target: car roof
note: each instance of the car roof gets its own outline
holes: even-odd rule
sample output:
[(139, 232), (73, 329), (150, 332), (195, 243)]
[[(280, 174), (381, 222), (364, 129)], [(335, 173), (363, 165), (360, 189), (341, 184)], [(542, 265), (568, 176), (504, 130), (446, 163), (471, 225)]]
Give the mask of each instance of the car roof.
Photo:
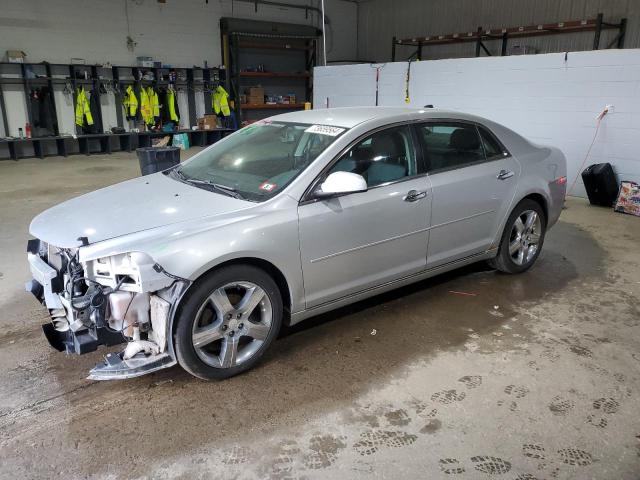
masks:
[(350, 128), (362, 123), (374, 120), (385, 119), (391, 122), (410, 119), (431, 118), (447, 118), (476, 121), (483, 120), (478, 117), (458, 112), (433, 108), (418, 108), (373, 106), (371, 107), (344, 107), (309, 110), (305, 110), (282, 114), (271, 117), (272, 120), (310, 124), (329, 125)]

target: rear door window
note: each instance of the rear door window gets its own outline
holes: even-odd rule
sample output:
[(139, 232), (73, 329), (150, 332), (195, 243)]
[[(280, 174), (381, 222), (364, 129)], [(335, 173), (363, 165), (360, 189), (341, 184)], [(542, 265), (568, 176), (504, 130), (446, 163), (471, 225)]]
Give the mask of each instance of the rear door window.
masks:
[(496, 137), (485, 128), (479, 125), (478, 127), (484, 148), (485, 154), (488, 160), (493, 160), (509, 156), (509, 154), (505, 147), (498, 141)]
[(448, 122), (431, 122), (418, 125), (418, 136), (422, 144), (425, 161), (430, 172), (434, 172), (452, 169), (485, 161), (486, 159), (482, 142), (475, 125), (466, 123)]

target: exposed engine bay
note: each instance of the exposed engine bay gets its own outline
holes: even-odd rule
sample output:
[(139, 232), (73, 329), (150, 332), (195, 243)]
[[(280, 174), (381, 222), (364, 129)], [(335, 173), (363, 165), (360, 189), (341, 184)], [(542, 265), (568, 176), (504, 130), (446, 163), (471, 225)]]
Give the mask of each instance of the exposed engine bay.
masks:
[(110, 379), (135, 377), (175, 364), (169, 343), (169, 328), (174, 306), (190, 282), (167, 272), (149, 256), (138, 251), (89, 260), (81, 260), (80, 248), (57, 248), (37, 239), (28, 241), (27, 250), (33, 279), (26, 284), (26, 289), (35, 295), (49, 310), (51, 322), (43, 325), (43, 330), (48, 341), (55, 349), (69, 353), (82, 354), (96, 350), (101, 345), (110, 346), (126, 343), (126, 348), (118, 354), (107, 354), (104, 363), (96, 366), (88, 377), (92, 379)]

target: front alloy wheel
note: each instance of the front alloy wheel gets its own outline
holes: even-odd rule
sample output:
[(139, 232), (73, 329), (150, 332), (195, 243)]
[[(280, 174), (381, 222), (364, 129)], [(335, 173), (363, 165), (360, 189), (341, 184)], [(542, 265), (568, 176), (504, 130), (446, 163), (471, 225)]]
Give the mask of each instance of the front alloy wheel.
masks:
[(282, 322), (282, 300), (277, 286), (270, 276), (258, 268), (247, 265), (235, 265), (215, 271), (196, 285), (193, 292), (186, 300), (181, 312), (175, 334), (176, 355), (181, 366), (194, 375), (206, 379), (222, 379), (235, 375), (252, 367), (260, 358), (277, 335)]
[(272, 303), (262, 288), (251, 282), (237, 282), (227, 284), (215, 290), (203, 303), (199, 309), (192, 330), (192, 343), (199, 358), (207, 364), (215, 368), (231, 368), (248, 360), (260, 349), (267, 337), (272, 324)]

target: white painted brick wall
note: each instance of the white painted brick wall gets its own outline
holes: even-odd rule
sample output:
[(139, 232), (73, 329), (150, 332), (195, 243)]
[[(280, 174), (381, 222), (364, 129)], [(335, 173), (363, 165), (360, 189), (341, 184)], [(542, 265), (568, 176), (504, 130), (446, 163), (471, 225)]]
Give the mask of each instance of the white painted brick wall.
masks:
[[(565, 63), (565, 53), (524, 56), (469, 58), (415, 62), (411, 65), (410, 106), (417, 107), (432, 104), (441, 108), (458, 110), (486, 117), (507, 126), (534, 142), (557, 146), (566, 154), (570, 181), (577, 175), (596, 130), (596, 115), (608, 104), (614, 105), (615, 111), (604, 118), (589, 158), (585, 164), (608, 162), (613, 165), (619, 180), (632, 180), (640, 183), (640, 49), (570, 52)], [(331, 106), (375, 105), (375, 70), (370, 64), (329, 67), (317, 67), (315, 73), (314, 108), (324, 107), (327, 96)], [(380, 72), (379, 105), (404, 105), (407, 62), (385, 63)], [(586, 194), (579, 178), (572, 194), (582, 196)]]

